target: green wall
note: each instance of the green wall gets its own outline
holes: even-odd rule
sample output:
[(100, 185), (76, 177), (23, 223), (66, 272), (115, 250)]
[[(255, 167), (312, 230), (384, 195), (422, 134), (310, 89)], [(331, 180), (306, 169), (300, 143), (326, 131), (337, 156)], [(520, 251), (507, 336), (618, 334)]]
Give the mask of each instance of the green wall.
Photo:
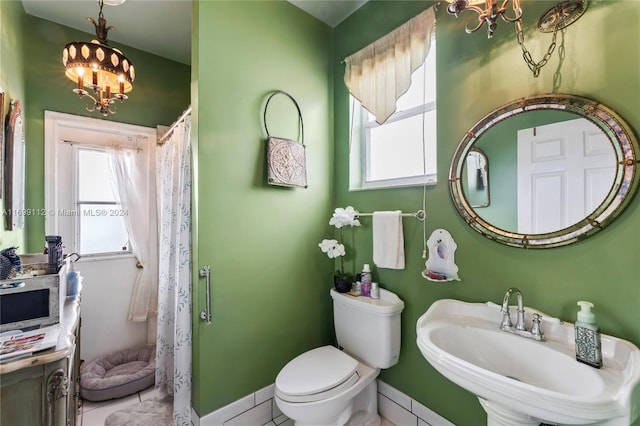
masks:
[[(381, 379), (409, 395), (460, 426), (481, 424), (486, 417), (475, 397), (447, 380), (433, 369), (421, 355), (415, 343), (415, 323), (434, 301), (443, 298), (455, 298), (471, 302), (500, 301), (509, 286), (517, 286), (523, 291), (525, 304), (571, 322), (575, 321), (576, 300), (589, 300), (595, 302), (595, 312), (604, 333), (616, 335), (640, 345), (640, 209), (638, 199), (607, 229), (585, 241), (561, 248), (537, 250), (511, 248), (488, 240), (466, 226), (451, 202), (447, 182), (449, 167), (456, 146), (473, 124), (496, 107), (519, 97), (555, 91), (580, 95), (597, 100), (613, 108), (635, 129), (640, 129), (640, 115), (637, 102), (640, 85), (640, 2), (593, 0), (583, 17), (558, 35), (558, 46), (564, 48), (566, 56), (561, 64), (556, 52), (538, 78), (534, 78), (524, 62), (511, 25), (500, 21), (494, 38), (488, 41), (485, 28), (472, 35), (464, 33), (464, 22), (476, 15), (457, 19), (447, 14), (442, 3), (437, 14), (438, 72), (438, 184), (426, 190), (427, 238), (434, 229), (446, 228), (457, 242), (456, 261), (462, 281), (445, 284), (428, 282), (419, 275), (425, 266), (422, 256), (422, 225), (413, 219), (404, 219), (406, 269), (402, 271), (373, 269), (374, 278), (401, 297), (406, 303), (402, 318), (402, 349), (399, 364), (381, 373)], [(334, 33), (335, 145), (336, 206), (352, 205), (361, 211), (402, 209), (407, 212), (417, 211), (422, 205), (422, 188), (389, 189), (355, 192), (348, 192), (348, 94), (342, 82), (344, 68), (340, 60), (388, 32), (429, 6), (431, 2), (374, 1), (368, 3), (336, 28)], [(364, 227), (352, 233), (356, 251), (349, 264), (354, 271), (372, 261), (370, 221), (363, 220)], [(532, 30), (525, 33), (525, 43), (535, 58), (541, 58), (552, 37)], [(539, 16), (556, 2), (524, 1), (525, 28), (531, 28)]]
[[(8, 113), (10, 99), (24, 100), (25, 88), (25, 81), (23, 69), (24, 60), (23, 37), (25, 18), (21, 3), (12, 1), (0, 1), (0, 87), (5, 92), (4, 113)], [(0, 222), (0, 248), (5, 248), (18, 245), (20, 251), (24, 249), (25, 235), (24, 229), (9, 231), (4, 230), (4, 216)], [(3, 194), (0, 206), (4, 211), (4, 199)], [(3, 189), (0, 185), (0, 193)], [(1, 116), (0, 121), (5, 119)]]
[[(25, 73), (27, 85), (25, 108), (26, 123), (27, 189), (25, 206), (29, 209), (44, 209), (44, 111), (47, 110), (144, 126), (171, 125), (190, 104), (190, 67), (185, 65), (126, 46), (111, 42), (111, 46), (121, 49), (136, 67), (136, 79), (128, 100), (121, 104), (116, 104), (118, 113), (105, 117), (95, 112), (91, 113), (85, 110), (88, 101), (80, 100), (72, 91), (76, 85), (65, 77), (61, 60), (62, 49), (68, 41), (89, 40), (96, 34), (86, 33), (45, 20), (27, 14), (26, 21), (29, 31), (25, 31)], [(42, 248), (45, 234), (44, 217), (32, 217), (26, 219), (27, 239), (27, 251), (38, 252)], [(87, 22), (90, 31), (92, 26)]]
[[(432, 3), (423, 1), (371, 1), (333, 30), (284, 1), (195, 1), (192, 68), (122, 46), (137, 68), (137, 81), (130, 98), (108, 119), (142, 125), (170, 124), (190, 102), (194, 109), (192, 128), (194, 178), (193, 263), (194, 274), (193, 405), (201, 416), (273, 382), (279, 370), (293, 357), (313, 347), (333, 341), (331, 305), (328, 294), (334, 265), (318, 250), (317, 243), (334, 233), (327, 223), (334, 207), (352, 205), (363, 211), (400, 209), (411, 213), (422, 206), (422, 188), (348, 192), (348, 96), (342, 80), (344, 69), (342, 59), (406, 21)], [(485, 417), (475, 397), (444, 379), (427, 364), (415, 345), (415, 321), (435, 300), (451, 297), (469, 301), (499, 301), (509, 285), (522, 288), (526, 304), (568, 321), (575, 320), (575, 300), (593, 300), (602, 330), (640, 344), (640, 287), (640, 218), (637, 199), (614, 224), (587, 240), (568, 247), (533, 251), (510, 248), (487, 240), (463, 224), (451, 202), (446, 181), (452, 155), (467, 129), (492, 109), (515, 98), (557, 90), (593, 98), (615, 109), (636, 129), (640, 129), (637, 96), (640, 90), (640, 2), (593, 0), (585, 16), (558, 36), (567, 56), (560, 64), (556, 53), (536, 80), (522, 61), (512, 25), (500, 22), (494, 39), (487, 40), (483, 30), (469, 36), (463, 31), (464, 20), (447, 15), (442, 4), (438, 16), (438, 185), (427, 188), (427, 236), (436, 228), (448, 229), (459, 244), (456, 258), (462, 282), (439, 285), (422, 279), (423, 224), (408, 218), (404, 223), (406, 270), (373, 270), (377, 280), (405, 300), (400, 364), (381, 373), (382, 379), (459, 425), (479, 425)], [(89, 116), (61, 72), (60, 51), (66, 42), (91, 35), (23, 14), (19, 1), (0, 1), (0, 85), (14, 97), (25, 100), (27, 127), (27, 208), (43, 207), (43, 113), (44, 109)], [(261, 115), (267, 93), (275, 89), (287, 90), (298, 99), (305, 118), (309, 189), (295, 189), (266, 186), (264, 130)], [(363, 220), (364, 227), (347, 233), (347, 266), (353, 273), (372, 260), (370, 221)], [(207, 325), (198, 318), (206, 288), (196, 272), (203, 265), (212, 266), (213, 324)], [(290, 120), (293, 112), (284, 103), (276, 107), (273, 120), (279, 136), (295, 138)], [(44, 231), (43, 218), (27, 220), (28, 251), (39, 251)], [(541, 57), (551, 37), (528, 30), (525, 41), (535, 57)], [(525, 1), (526, 27), (552, 3)], [(2, 233), (2, 242), (21, 243), (22, 233)]]
[[(107, 117), (85, 111), (85, 102), (71, 92), (75, 85), (64, 76), (61, 60), (62, 49), (67, 42), (77, 40), (90, 40), (94, 35), (25, 14), (20, 0), (0, 1), (0, 19), (2, 35), (0, 57), (0, 85), (7, 90), (9, 97), (22, 100), (25, 119), (26, 151), (26, 180), (25, 209), (43, 209), (44, 202), (44, 111), (48, 110), (145, 126), (170, 125), (190, 103), (190, 67), (185, 65), (126, 46), (110, 43), (122, 50), (136, 67), (136, 80), (128, 101), (118, 105), (118, 113)], [(2, 230), (0, 242), (1, 246), (20, 245), (20, 252), (39, 252), (44, 245), (44, 216), (26, 217), (25, 229), (11, 232)]]
[[(193, 405), (201, 416), (272, 383), (280, 369), (296, 355), (332, 340), (329, 290), (332, 285), (332, 263), (319, 250), (318, 243), (334, 231), (327, 225), (332, 212), (333, 160), (332, 133), (331, 29), (285, 1), (198, 1), (194, 46), (198, 64), (194, 69), (193, 80), (197, 86), (197, 144), (194, 157), (196, 190), (194, 280)], [(265, 157), (265, 136), (262, 114), (267, 95), (276, 88), (288, 92), (298, 100), (304, 117), (308, 180), (308, 189), (274, 187), (266, 184)], [(280, 96), (269, 111), (269, 129), (273, 135), (295, 139), (297, 118), (295, 107)], [(204, 305), (205, 281), (197, 276), (197, 268), (212, 265), (213, 322), (210, 326), (197, 318)]]

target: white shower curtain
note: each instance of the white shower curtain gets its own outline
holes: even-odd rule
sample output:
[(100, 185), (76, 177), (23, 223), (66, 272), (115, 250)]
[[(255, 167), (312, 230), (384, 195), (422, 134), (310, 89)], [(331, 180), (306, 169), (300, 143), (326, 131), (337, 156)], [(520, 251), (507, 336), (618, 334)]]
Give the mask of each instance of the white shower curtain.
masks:
[(159, 236), (159, 268), (157, 350), (156, 357), (156, 386), (166, 385), (168, 392), (174, 396), (173, 414), (175, 426), (191, 425), (191, 255), (190, 236), (191, 210), (190, 127), (190, 117), (188, 116), (178, 123), (166, 143), (157, 148), (156, 159)]

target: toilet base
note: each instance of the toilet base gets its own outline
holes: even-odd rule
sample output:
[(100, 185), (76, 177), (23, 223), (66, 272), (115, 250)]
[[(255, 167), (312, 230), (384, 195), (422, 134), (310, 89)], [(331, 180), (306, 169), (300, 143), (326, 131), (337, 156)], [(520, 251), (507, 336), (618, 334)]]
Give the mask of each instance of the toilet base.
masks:
[(352, 406), (352, 414), (346, 424), (346, 426), (379, 426), (381, 422), (378, 412), (377, 395), (377, 381), (373, 380), (359, 395), (354, 398)]
[(377, 381), (374, 379), (360, 392), (351, 400), (349, 404), (340, 414), (336, 421), (328, 424), (311, 424), (300, 421), (294, 419), (294, 426), (378, 426), (382, 423), (377, 410), (378, 406), (377, 401)]
[(353, 416), (345, 426), (381, 426), (381, 419), (378, 414), (372, 415), (368, 413), (363, 413), (363, 416), (359, 416), (360, 413)]

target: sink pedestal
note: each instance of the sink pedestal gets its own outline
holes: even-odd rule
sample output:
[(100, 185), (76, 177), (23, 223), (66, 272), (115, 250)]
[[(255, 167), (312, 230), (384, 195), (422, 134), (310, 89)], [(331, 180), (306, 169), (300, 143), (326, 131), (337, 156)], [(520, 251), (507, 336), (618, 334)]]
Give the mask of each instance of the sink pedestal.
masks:
[(535, 420), (529, 416), (514, 411), (494, 402), (485, 400), (485, 399), (479, 397), (478, 400), (487, 414), (487, 426), (540, 426), (540, 420)]

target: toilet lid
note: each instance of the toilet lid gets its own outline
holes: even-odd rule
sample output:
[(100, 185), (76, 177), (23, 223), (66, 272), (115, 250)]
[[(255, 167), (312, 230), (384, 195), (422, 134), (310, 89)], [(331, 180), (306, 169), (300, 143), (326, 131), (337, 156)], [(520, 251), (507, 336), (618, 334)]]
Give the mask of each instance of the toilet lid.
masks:
[(292, 397), (318, 394), (337, 387), (347, 381), (352, 382), (357, 381), (358, 375), (357, 371), (358, 361), (332, 346), (324, 346), (304, 353), (293, 359), (281, 370), (276, 379), (275, 385), (280, 394), (285, 394)]

